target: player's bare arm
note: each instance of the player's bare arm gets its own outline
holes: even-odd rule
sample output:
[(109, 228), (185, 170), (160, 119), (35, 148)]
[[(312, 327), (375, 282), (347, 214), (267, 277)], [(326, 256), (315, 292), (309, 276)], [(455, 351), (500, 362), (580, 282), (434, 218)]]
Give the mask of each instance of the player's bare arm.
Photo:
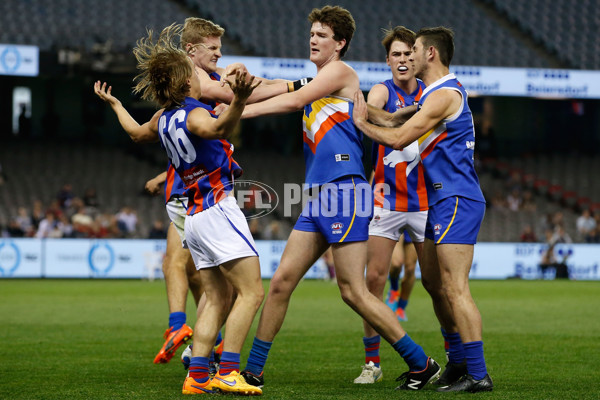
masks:
[(407, 146), (429, 131), (434, 128), (444, 119), (456, 113), (460, 107), (460, 103), (462, 99), (461, 95), (457, 92), (452, 90), (440, 90), (431, 94), (424, 103), (420, 111), (399, 127), (395, 128), (382, 127), (372, 124), (367, 121), (368, 114), (367, 107), (362, 92), (358, 91), (353, 98), (355, 102), (353, 115), (353, 119), (358, 128), (365, 134), (374, 140), (387, 146), (400, 150)]
[(161, 193), (163, 184), (166, 182), (167, 174), (166, 170), (155, 177), (147, 181), (145, 185), (145, 189), (148, 193), (153, 195), (157, 195)]
[[(236, 71), (247, 72), (246, 67), (240, 63), (235, 63), (227, 67), (221, 75), (222, 81), (216, 81), (211, 79), (207, 72), (200, 68), (196, 67), (198, 73), (200, 78), (202, 90), (202, 95), (201, 99), (208, 101), (214, 101), (229, 104), (233, 101), (234, 94), (230, 87), (225, 84), (225, 79), (229, 76), (235, 76)], [(257, 102), (288, 92), (288, 86), (286, 82), (281, 82), (267, 85), (260, 85), (247, 100), (248, 103), (252, 103)], [(265, 81), (261, 79), (256, 79), (257, 82)]]
[(234, 94), (233, 99), (229, 107), (220, 115), (218, 119), (212, 118), (208, 112), (202, 108), (197, 108), (191, 111), (187, 119), (187, 127), (190, 132), (205, 139), (223, 139), (228, 137), (233, 131), (238, 122), (246, 104), (247, 100), (254, 90), (261, 82), (254, 82), (254, 77), (250, 76), (247, 80), (247, 72), (237, 72), (234, 80), (226, 80)]
[(136, 121), (133, 118), (123, 106), (121, 102), (116, 97), (112, 95), (112, 86), (107, 86), (106, 82), (102, 83), (99, 81), (94, 82), (94, 91), (100, 99), (109, 104), (117, 116), (121, 125), (133, 141), (139, 143), (158, 142), (158, 133), (157, 129), (159, 116), (162, 115), (162, 109), (155, 113), (151, 120), (141, 125)]
[(301, 110), (305, 105), (329, 95), (334, 95), (351, 98), (354, 91), (358, 89), (358, 79), (355, 71), (346, 64), (340, 61), (336, 61), (329, 64), (322, 68), (312, 81), (296, 91), (280, 95), (262, 102), (246, 106), (242, 116), (243, 119), (267, 115), (282, 114)]

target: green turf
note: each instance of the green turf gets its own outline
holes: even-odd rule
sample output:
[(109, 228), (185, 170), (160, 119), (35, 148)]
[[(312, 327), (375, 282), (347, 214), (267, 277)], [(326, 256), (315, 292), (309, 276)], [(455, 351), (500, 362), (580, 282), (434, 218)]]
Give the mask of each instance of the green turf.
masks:
[[(265, 399), (364, 399), (469, 397), (503, 399), (600, 399), (600, 282), (530, 281), (507, 281), (473, 281), (470, 287), (483, 315), (485, 350), (489, 371), (494, 380), (496, 390), (488, 394), (469, 395), (441, 394), (429, 390), (409, 393), (394, 391), (396, 377), (406, 370), (405, 365), (387, 344), (382, 345), (383, 382), (375, 385), (355, 385), (351, 382), (359, 373), (363, 361), (361, 320), (340, 300), (336, 285), (322, 281), (302, 281), (293, 297), (287, 319), (272, 348), (266, 370)], [(161, 399), (184, 398), (180, 391), (185, 373), (177, 358), (167, 365), (152, 365), (153, 357), (162, 344), (162, 335), (168, 316), (163, 282), (95, 280), (0, 280), (0, 399)], [(445, 358), (438, 328), (429, 299), (418, 282), (406, 314), (410, 320), (403, 325), (414, 340), (421, 344), (428, 353), (443, 364)], [(254, 326), (242, 354), (243, 367), (255, 328)]]

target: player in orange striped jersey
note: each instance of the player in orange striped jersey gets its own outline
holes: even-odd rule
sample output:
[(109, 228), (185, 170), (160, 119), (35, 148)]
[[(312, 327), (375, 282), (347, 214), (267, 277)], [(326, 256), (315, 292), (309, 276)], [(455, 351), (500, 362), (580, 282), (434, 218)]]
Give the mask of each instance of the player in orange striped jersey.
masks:
[[(369, 291), (379, 298), (382, 298), (394, 250), (403, 252), (403, 243), (396, 246), (403, 232), (411, 237), (418, 254), (422, 251), (428, 206), (422, 166), (416, 142), (402, 150), (395, 150), (374, 141), (372, 155), (373, 165), (372, 184), (374, 192), (374, 217), (369, 226), (368, 254), (366, 279)], [(371, 106), (391, 113), (417, 103), (425, 87), (422, 81), (415, 79), (412, 57), (412, 49), (415, 39), (415, 33), (402, 26), (398, 26), (386, 32), (382, 44), (386, 51), (386, 62), (391, 67), (392, 78), (374, 86), (369, 93), (368, 102)], [(379, 352), (380, 335), (363, 319), (365, 335), (363, 339), (366, 354), (362, 374), (353, 381), (362, 384), (373, 383), (382, 379)], [(395, 282), (390, 278), (392, 286), (386, 303), (392, 308), (400, 320), (405, 320), (404, 310), (414, 283), (414, 269), (405, 269), (405, 277), (402, 294), (399, 290), (397, 274)]]

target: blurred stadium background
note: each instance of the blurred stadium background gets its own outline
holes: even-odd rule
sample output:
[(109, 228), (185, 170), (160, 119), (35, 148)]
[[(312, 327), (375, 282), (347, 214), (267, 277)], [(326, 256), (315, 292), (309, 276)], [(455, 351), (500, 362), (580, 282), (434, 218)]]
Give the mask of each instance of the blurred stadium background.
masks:
[[(144, 182), (164, 170), (166, 158), (159, 145), (135, 146), (119, 126), (111, 110), (92, 93), (94, 80), (108, 81), (127, 109), (140, 121), (145, 121), (156, 109), (130, 94), (136, 64), (131, 52), (136, 40), (144, 35), (147, 28), (157, 30), (191, 16), (208, 18), (224, 27), (223, 55), (306, 59), (310, 9), (329, 3), (315, 0), (281, 2), (229, 0), (210, 2), (195, 0), (125, 0), (82, 1), (78, 0), (5, 0), (0, 3), (0, 44), (31, 45), (39, 47), (39, 74), (31, 77), (0, 74), (0, 224), (4, 237), (13, 235), (19, 215), (36, 213), (34, 223), (39, 223), (48, 208), (66, 216), (64, 223), (74, 227), (62, 235), (73, 237), (119, 237), (148, 238), (156, 221), (168, 222), (162, 201), (143, 194)], [(600, 168), (600, 102), (594, 98), (551, 98), (492, 96), (474, 96), (470, 100), (477, 128), (477, 169), (489, 206), (479, 238), (483, 242), (519, 242), (527, 224), (532, 228), (535, 242), (544, 242), (557, 233), (553, 228), (560, 225), (573, 242), (600, 241), (600, 215), (596, 230), (588, 234), (578, 232), (576, 220), (584, 209), (600, 214), (600, 181), (595, 177)], [(358, 27), (345, 60), (384, 62), (385, 54), (380, 42), (382, 28), (403, 24), (415, 31), (424, 26), (444, 25), (455, 29), (456, 52), (452, 65), (563, 70), (600, 70), (600, 42), (595, 38), (600, 24), (600, 3), (594, 0), (530, 0), (380, 1), (342, 0), (334, 2), (351, 10)], [(304, 172), (299, 114), (245, 121), (234, 141), (237, 159), (245, 169), (245, 178), (267, 183), (279, 191), (285, 182), (302, 182)], [(252, 222), (257, 239), (285, 239), (295, 220), (276, 212)], [(125, 206), (137, 212), (137, 226), (129, 233), (115, 220)], [(69, 219), (80, 211), (95, 221), (88, 227), (74, 226)], [(368, 171), (371, 142), (365, 140)], [(35, 224), (25, 235), (36, 233)]]

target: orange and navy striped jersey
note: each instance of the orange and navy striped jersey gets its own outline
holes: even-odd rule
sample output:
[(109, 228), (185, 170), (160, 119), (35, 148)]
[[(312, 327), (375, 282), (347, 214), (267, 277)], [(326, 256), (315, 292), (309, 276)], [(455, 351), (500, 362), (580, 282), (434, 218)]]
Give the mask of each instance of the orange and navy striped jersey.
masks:
[[(213, 72), (209, 74), (209, 76), (210, 78), (215, 81), (220, 81), (221, 77), (217, 72)], [(209, 101), (205, 103), (205, 104), (209, 106), (213, 109), (218, 105), (221, 103), (214, 101)]]
[(352, 118), (353, 103), (350, 99), (334, 96), (327, 96), (304, 106), (303, 125), (304, 155), (306, 167), (305, 184), (310, 185), (320, 185), (331, 182), (341, 177), (348, 176), (359, 176), (365, 179), (364, 168), (362, 162), (364, 151), (362, 140), (362, 132), (355, 127)]
[[(187, 117), (192, 110), (199, 107), (212, 111), (211, 107), (187, 96), (182, 107), (164, 111), (158, 122), (158, 131), (162, 146), (166, 149), (169, 158), (179, 176), (183, 181), (188, 200), (188, 215), (192, 215), (213, 206), (226, 197), (233, 188), (233, 180), (242, 174), (242, 169), (233, 158), (233, 145), (226, 140), (210, 139), (204, 139), (187, 131)], [(212, 112), (211, 117), (216, 118)]]
[(185, 197), (185, 188), (183, 182), (177, 173), (171, 162), (169, 160), (167, 168), (167, 175), (164, 187), (165, 203), (169, 202), (171, 198), (176, 197)]
[(485, 202), (474, 166), (474, 160), (475, 134), (472, 113), (468, 105), (468, 95), (461, 83), (457, 80), (454, 74), (448, 74), (426, 88), (418, 103), (419, 109), (430, 94), (437, 90), (454, 90), (462, 95), (462, 103), (460, 109), (452, 116), (443, 120), (435, 127), (418, 139), (419, 146), (422, 162), (425, 168), (425, 180), (430, 206), (446, 198), (453, 196), (458, 196), (481, 202)]
[[(396, 150), (373, 141), (372, 154), (374, 176), (372, 185), (374, 192), (374, 205), (381, 208), (403, 212), (411, 212), (424, 211), (428, 209), (427, 191), (425, 185), (423, 166), (420, 160), (418, 145), (416, 141), (402, 150)], [(384, 108), (388, 112), (393, 112), (410, 105), (417, 104), (425, 88), (424, 82), (417, 80), (419, 87), (412, 93), (408, 94), (400, 88), (390, 79), (381, 83), (388, 89), (388, 100)]]

